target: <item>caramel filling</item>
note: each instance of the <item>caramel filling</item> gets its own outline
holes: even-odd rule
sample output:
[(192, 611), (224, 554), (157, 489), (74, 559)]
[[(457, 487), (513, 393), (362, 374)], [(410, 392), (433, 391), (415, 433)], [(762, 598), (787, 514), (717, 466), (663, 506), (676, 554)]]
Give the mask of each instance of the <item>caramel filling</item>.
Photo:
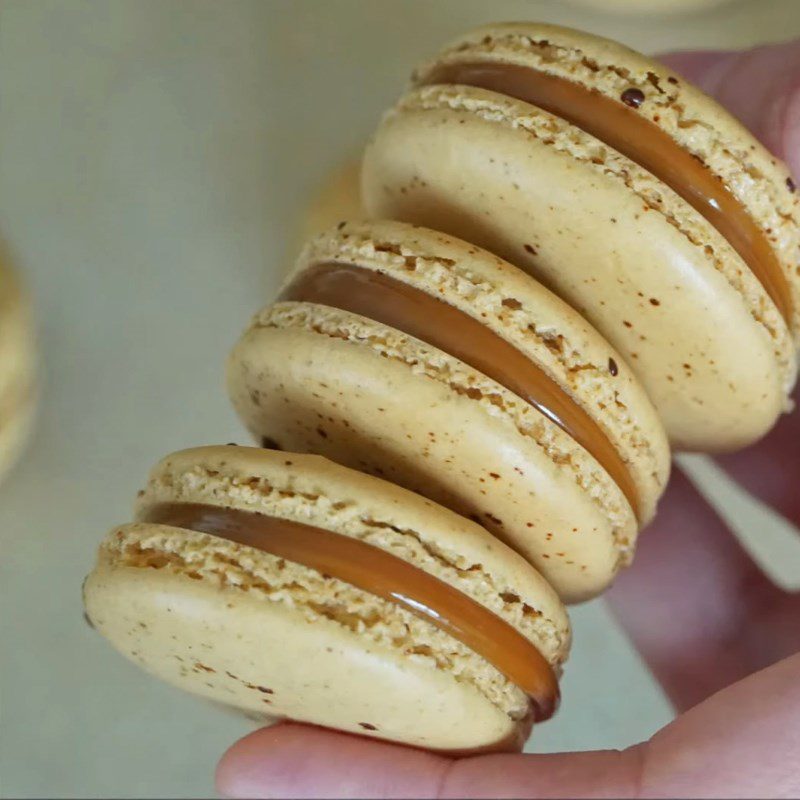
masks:
[(629, 89), (621, 98), (625, 105), (563, 78), (549, 75), (532, 68), (510, 64), (469, 63), (439, 66), (425, 76), (424, 84), (460, 84), (490, 90), (537, 106), (562, 118), (602, 141), (644, 168), (667, 185), (692, 206), (727, 239), (755, 275), (789, 325), (792, 312), (792, 302), (788, 282), (776, 255), (765, 234), (746, 209), (719, 178), (655, 124), (634, 110), (647, 99), (638, 89)]
[(331, 576), (402, 607), (452, 636), (490, 663), (530, 697), (536, 720), (550, 718), (557, 707), (559, 696), (558, 684), (552, 668), (536, 647), (507, 622), (448, 584), (386, 551), (353, 538), (305, 524), (248, 511), (194, 503), (165, 503), (152, 506), (142, 515), (142, 521), (193, 530), (251, 547)]
[(280, 300), (309, 302), (337, 308), (369, 318), (401, 331), (433, 346), (481, 372), (537, 409), (567, 433), (596, 459), (616, 483), (637, 515), (639, 511), (638, 493), (631, 473), (617, 450), (596, 422), (555, 382), (518, 349), (474, 318), (442, 300), (385, 274), (345, 264), (330, 263), (313, 266), (300, 273), (281, 294)]

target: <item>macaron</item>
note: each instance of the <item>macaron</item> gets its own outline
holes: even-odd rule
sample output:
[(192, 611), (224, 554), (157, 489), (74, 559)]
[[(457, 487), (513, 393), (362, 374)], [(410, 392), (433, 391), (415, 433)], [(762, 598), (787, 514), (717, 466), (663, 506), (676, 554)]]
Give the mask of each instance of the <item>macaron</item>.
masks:
[(330, 173), (312, 195), (309, 205), (302, 219), (300, 241), (302, 246), (310, 237), (326, 230), (342, 220), (356, 220), (366, 218), (360, 195), (360, 159), (346, 160)]
[(676, 14), (701, 10), (719, 6), (730, 0), (569, 0), (572, 4), (589, 7), (594, 9), (619, 13), (629, 13), (634, 14), (655, 12)]
[(518, 747), (534, 721), (552, 715), (558, 700), (558, 678), (570, 644), (569, 616), (553, 590), (528, 563), (477, 525), (413, 493), (316, 456), (229, 445), (203, 447), (172, 454), (156, 465), (136, 503), (135, 521), (113, 529), (100, 545), (96, 565), (84, 583), (84, 602), (91, 624), (123, 654), (166, 682), (257, 717), (282, 717), (416, 746), (455, 752)]
[(542, 23), (487, 25), (456, 40), (414, 73), (412, 87), (383, 119), (366, 152), (362, 170), (363, 199), (367, 213), (425, 225), (470, 240), (526, 270), (587, 318), (614, 346), (642, 382), (661, 417), (673, 446), (681, 450), (729, 451), (759, 440), (789, 406), (789, 395), (796, 378), (800, 304), (800, 206), (795, 184), (787, 169), (724, 109), (662, 64), (614, 42), (585, 33)]
[(28, 297), (22, 287), (18, 276), (9, 263), (4, 251), (0, 247), (0, 481), (19, 457), (32, 426), (35, 404), (35, 364), (31, 309)]
[(476, 246), (436, 231), (392, 221), (343, 223), (309, 241), (276, 301), (256, 315), (228, 358), (228, 383), (231, 400), (244, 424), (264, 446), (314, 453), (404, 486), (478, 522), (533, 564), (568, 602), (597, 596), (631, 558), (638, 530), (651, 519), (669, 473), (669, 450), (664, 430), (646, 394), (619, 354), (579, 314), (524, 272)]

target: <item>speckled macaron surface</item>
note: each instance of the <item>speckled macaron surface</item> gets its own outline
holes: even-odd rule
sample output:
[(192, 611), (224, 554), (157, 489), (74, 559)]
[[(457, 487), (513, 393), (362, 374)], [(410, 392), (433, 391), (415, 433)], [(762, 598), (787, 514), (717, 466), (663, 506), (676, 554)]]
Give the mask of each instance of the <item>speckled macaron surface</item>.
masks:
[(20, 283), (18, 277), (6, 260), (4, 252), (0, 249), (0, 481), (19, 456), (32, 426), (35, 403), (35, 374), (34, 337), (29, 300)]
[[(258, 314), (233, 350), (228, 365), (229, 392), (236, 411), (257, 439), (288, 450), (316, 453), (415, 490), (479, 522), (529, 560), (570, 601), (589, 598), (603, 590), (632, 555), (637, 531), (652, 515), (670, 469), (665, 433), (641, 386), (619, 356), (586, 321), (529, 276), (478, 247), (437, 232), (397, 222), (341, 223), (312, 241), (304, 251), (279, 300)], [(581, 413), (595, 428), (593, 435), (610, 448), (623, 475), (612, 479), (613, 467), (594, 448), (596, 441), (580, 443), (570, 426), (491, 376), (494, 360), (509, 345), (522, 361), (513, 370), (534, 369), (561, 392), (571, 413)], [(354, 286), (333, 299), (293, 294), (295, 287), (327, 268), (350, 270)], [(462, 324), (457, 313), (493, 339), (470, 353), (455, 352), (434, 337), (444, 328)], [(387, 304), (394, 312), (402, 301), (421, 309), (423, 330), (410, 329), (406, 320), (383, 317)], [(375, 280), (412, 294), (388, 300), (382, 311), (372, 301)], [(365, 280), (365, 306), (354, 307), (351, 299)], [(455, 336), (458, 344), (472, 333)]]
[[(761, 437), (788, 406), (787, 397), (797, 375), (796, 338), (800, 305), (800, 235), (798, 195), (789, 172), (716, 103), (662, 65), (608, 40), (554, 26), (523, 23), (487, 26), (458, 39), (414, 73), (414, 85), (387, 114), (367, 150), (361, 174), (366, 212), (428, 226), (471, 240), (531, 273), (585, 316), (613, 344), (641, 380), (659, 412), (673, 444), (680, 449), (719, 451), (742, 447)], [(757, 259), (716, 219), (688, 202), (686, 185), (679, 190), (636, 162), (649, 156), (651, 146), (682, 157), (692, 164), (676, 181), (709, 180), (740, 213), (737, 218), (761, 245)], [(628, 156), (564, 117), (521, 98), (531, 77), (544, 82), (542, 105), (597, 106), (597, 115), (644, 132)]]
[(97, 563), (84, 585), (85, 606), (93, 625), (125, 655), (159, 678), (189, 691), (238, 708), (253, 716), (284, 717), (420, 746), (449, 750), (468, 750), (501, 745), (526, 734), (531, 723), (527, 696), (493, 665), (453, 637), (403, 608), (327, 574), (216, 535), (146, 521), (161, 504), (201, 504), (314, 526), (366, 544), (430, 574), (482, 606), (531, 643), (558, 674), (569, 649), (570, 631), (566, 611), (551, 588), (532, 567), (478, 526), (410, 492), (314, 456), (234, 446), (214, 446), (173, 453), (154, 468), (137, 502), (136, 521), (113, 529), (100, 546)]

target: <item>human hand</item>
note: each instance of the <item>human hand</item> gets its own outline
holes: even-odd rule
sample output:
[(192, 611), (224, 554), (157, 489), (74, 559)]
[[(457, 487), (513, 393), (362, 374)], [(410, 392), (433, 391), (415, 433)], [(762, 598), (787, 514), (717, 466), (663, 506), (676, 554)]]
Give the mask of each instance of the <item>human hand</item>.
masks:
[[(683, 474), (676, 470), (655, 522), (642, 537), (634, 568), (620, 578), (607, 600), (680, 713), (676, 719), (648, 740), (625, 750), (533, 755), (496, 754), (455, 760), (440, 755), (287, 722), (255, 732), (235, 744), (222, 758), (216, 775), (220, 793), (233, 797), (664, 797), (800, 797), (800, 594), (786, 594), (769, 581)], [(664, 60), (717, 97), (800, 175), (800, 46), (799, 42), (740, 53), (680, 53)], [(796, 524), (800, 524), (800, 412), (783, 418), (774, 431), (757, 447), (719, 460), (721, 465), (746, 488)]]

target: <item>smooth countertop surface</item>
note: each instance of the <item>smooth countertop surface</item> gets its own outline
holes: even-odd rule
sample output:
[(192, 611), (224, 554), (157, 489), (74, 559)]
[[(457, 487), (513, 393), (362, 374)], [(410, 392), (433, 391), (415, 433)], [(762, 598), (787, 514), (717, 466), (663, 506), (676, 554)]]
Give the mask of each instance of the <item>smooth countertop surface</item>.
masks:
[[(325, 172), (357, 148), (402, 85), (413, 63), (462, 29), (490, 19), (539, 19), (576, 25), (621, 39), (645, 51), (694, 46), (731, 47), (800, 35), (800, 3), (790, 0), (736, 2), (696, 15), (651, 18), (607, 16), (562, 2), (474, 0), (285, 0), (206, 2), (6, 0), (0, 8), (0, 227), (35, 293), (44, 361), (44, 395), (36, 436), (22, 463), (0, 490), (0, 796), (211, 797), (215, 759), (251, 725), (153, 681), (113, 652), (83, 621), (79, 588), (100, 538), (111, 525), (128, 520), (133, 499), (151, 464), (171, 449), (245, 439), (223, 392), (223, 359), (250, 314), (267, 301), (283, 269), (302, 207)], [(567, 669), (562, 710), (553, 722), (538, 729), (531, 747), (542, 750), (625, 746), (651, 734), (671, 717), (669, 705), (600, 601), (575, 609), (575, 649)], [(715, 492), (740, 520), (755, 512), (750, 504), (711, 477)]]

